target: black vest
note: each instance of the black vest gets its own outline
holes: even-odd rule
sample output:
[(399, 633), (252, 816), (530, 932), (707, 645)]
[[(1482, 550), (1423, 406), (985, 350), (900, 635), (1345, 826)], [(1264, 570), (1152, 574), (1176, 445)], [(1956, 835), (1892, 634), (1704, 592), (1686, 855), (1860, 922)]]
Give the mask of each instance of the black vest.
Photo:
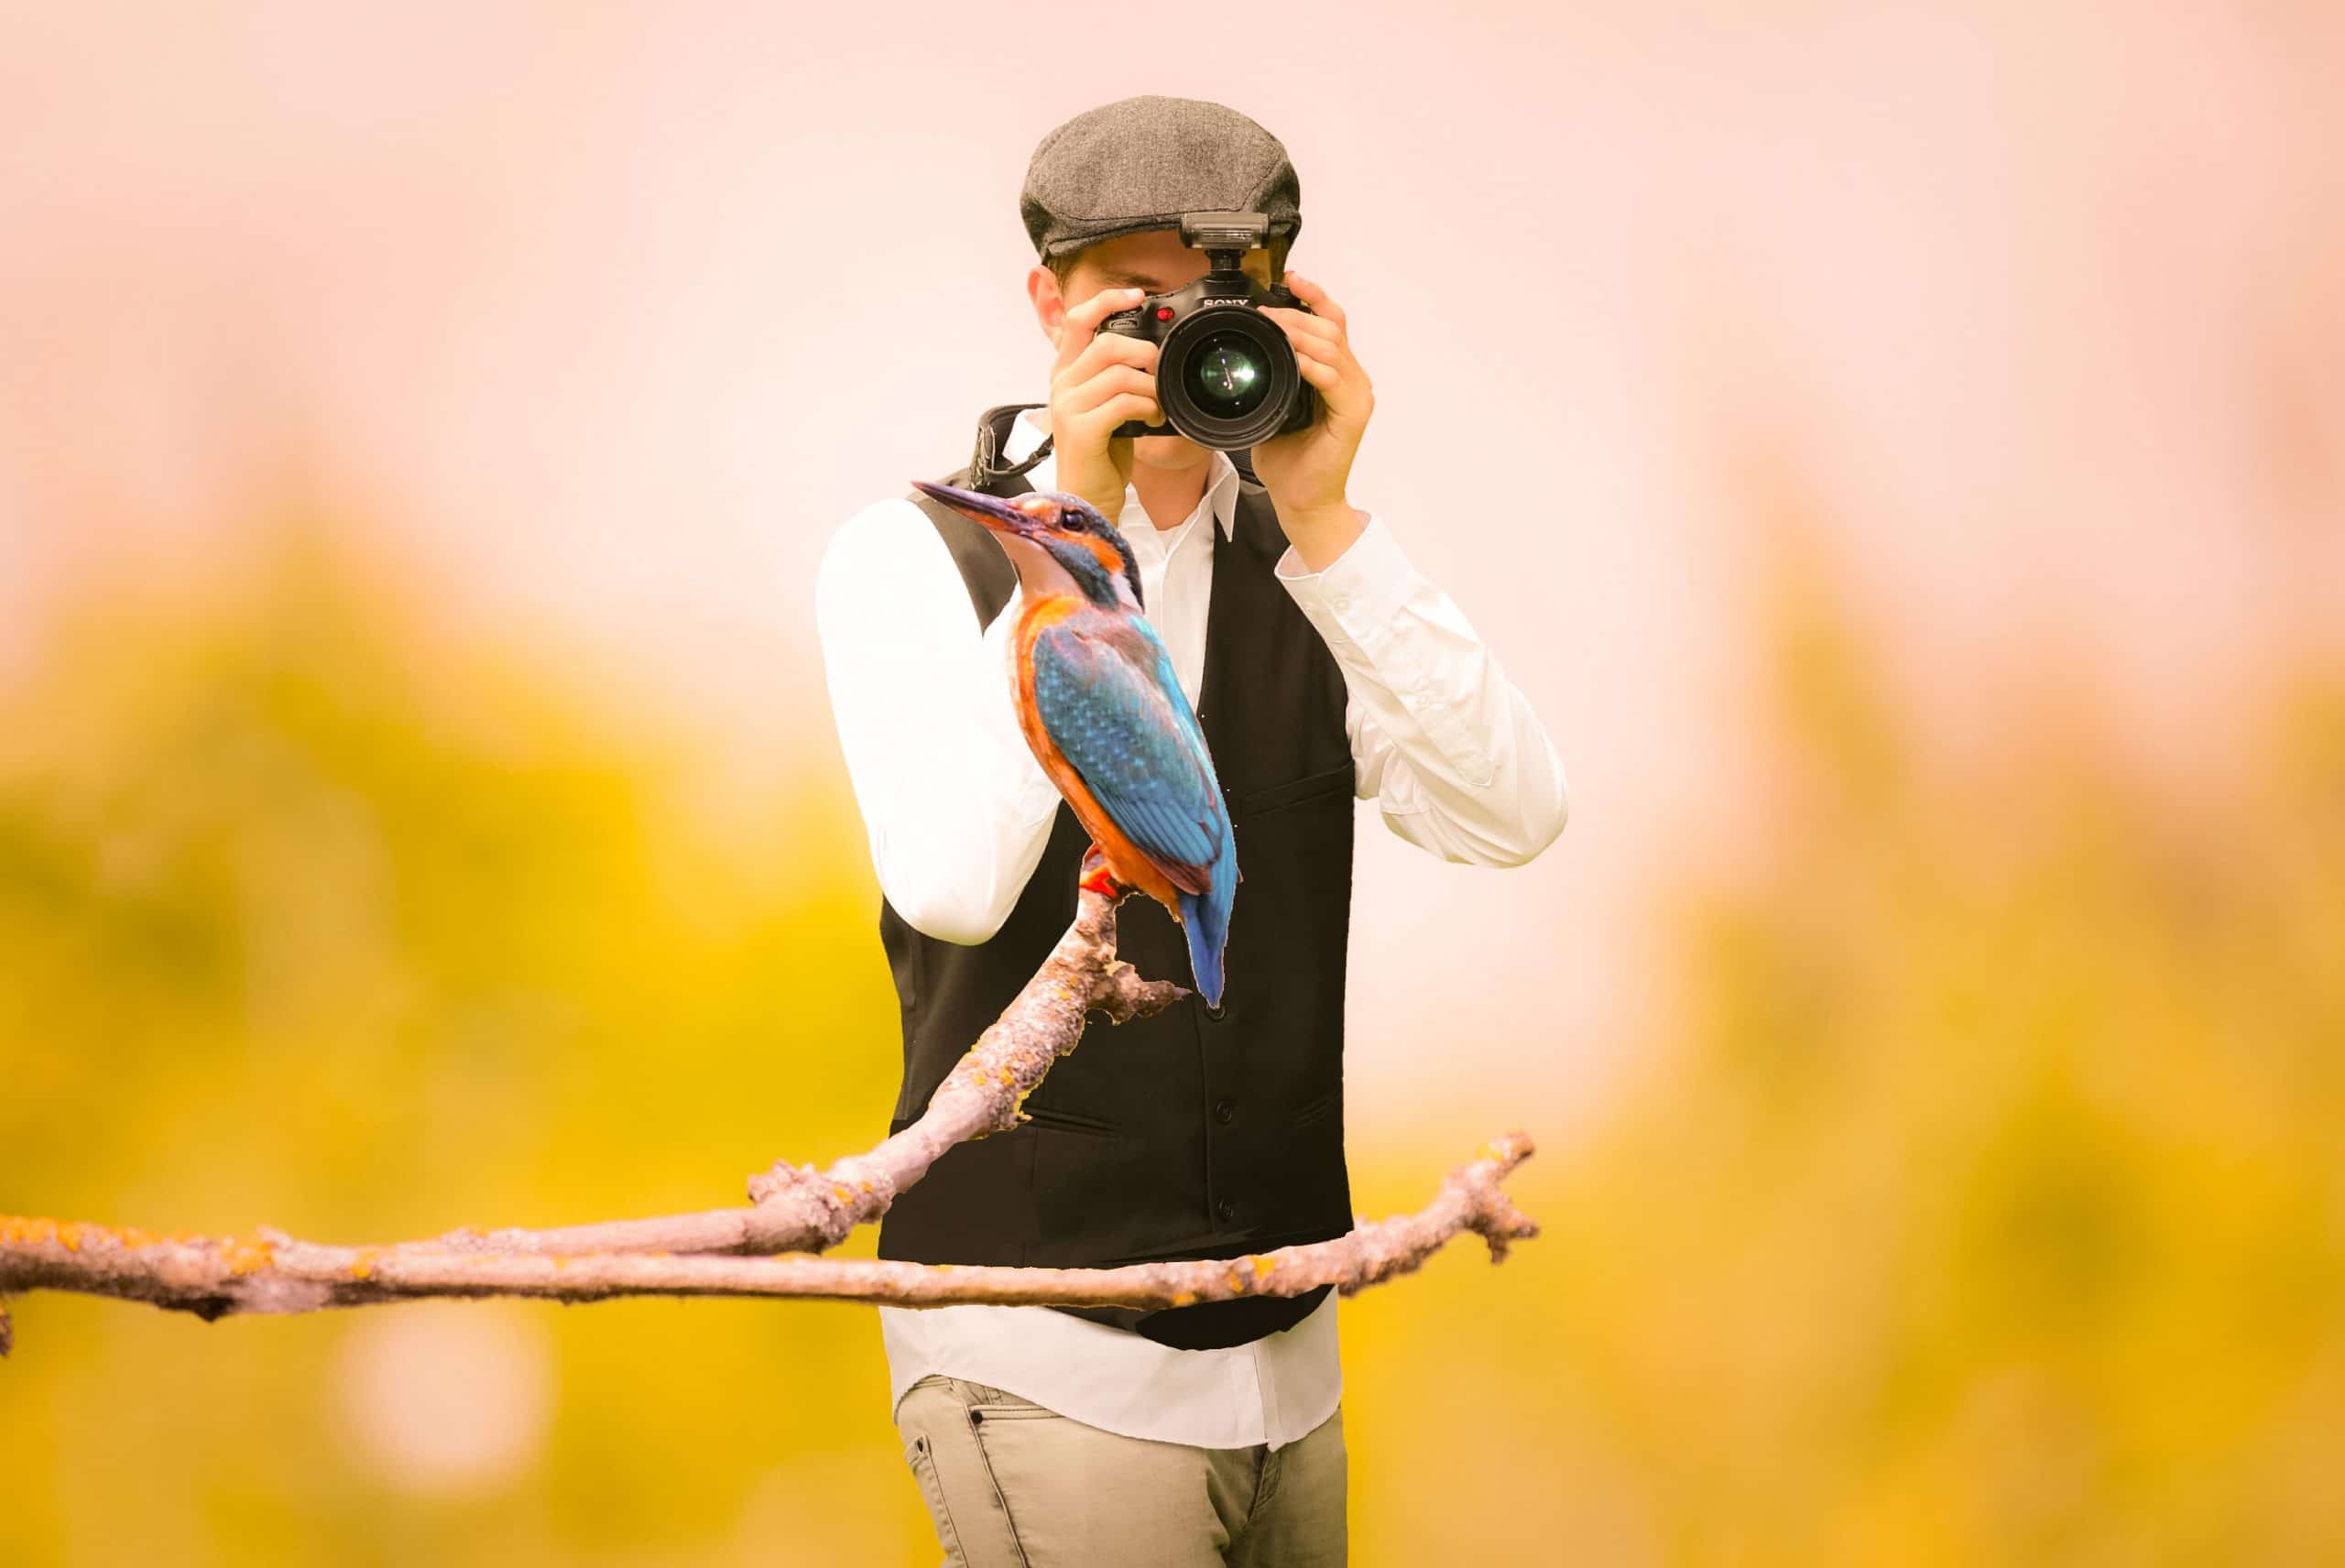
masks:
[[(877, 1255), (922, 1262), (1101, 1267), (1149, 1260), (1227, 1257), (1342, 1236), (1354, 1225), (1343, 1138), (1342, 1067), (1345, 974), (1352, 873), (1355, 771), (1344, 723), (1347, 694), (1339, 666), (1271, 570), (1287, 545), (1264, 489), (1241, 480), (1231, 539), (1207, 517), (1215, 553), (1198, 715), (1230, 807), (1241, 874), (1227, 937), (1223, 1007), (1212, 1015), (1195, 995), (1151, 1018), (1113, 1027), (1094, 1013), (1076, 1051), (1061, 1058), (1022, 1107), (1031, 1122), (952, 1147), (882, 1217)], [(1079, 862), (1089, 837), (1062, 800), (1044, 852), (1014, 909), (989, 941), (961, 946), (920, 933), (882, 899), (879, 926), (900, 1003), (905, 1072), (889, 1133), (916, 1120), (948, 1072), (1036, 972), (1074, 918)], [(1156, 1311), (1066, 1306), (1054, 1309), (1187, 1349), (1242, 1345), (1300, 1322), (1326, 1294), (1325, 1285), (1295, 1298), (1260, 1297)], [(1016, 585), (1015, 569), (987, 529), (913, 491), (955, 557), (981, 627), (1001, 610)], [(1145, 977), (1193, 981), (1181, 930), (1156, 901), (1136, 894), (1118, 905), (1118, 953)], [(1020, 405), (1000, 405), (981, 420), (978, 459), (945, 481), (964, 487), (982, 462), (988, 493), (1008, 495), (1032, 488), (1021, 476), (990, 473)]]

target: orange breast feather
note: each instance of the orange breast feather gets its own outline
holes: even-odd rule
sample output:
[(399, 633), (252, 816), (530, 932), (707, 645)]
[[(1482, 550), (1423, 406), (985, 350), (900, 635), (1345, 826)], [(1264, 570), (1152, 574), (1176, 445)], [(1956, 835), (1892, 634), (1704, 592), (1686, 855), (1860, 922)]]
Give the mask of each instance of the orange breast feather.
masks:
[(1113, 877), (1154, 898), (1180, 920), (1176, 889), (1153, 863), (1114, 822), (1042, 724), (1034, 697), (1032, 648), (1039, 635), (1074, 612), (1080, 604), (1073, 595), (1055, 595), (1033, 603), (1024, 611), (1015, 635), (1018, 720), (1030, 747), (1098, 846)]

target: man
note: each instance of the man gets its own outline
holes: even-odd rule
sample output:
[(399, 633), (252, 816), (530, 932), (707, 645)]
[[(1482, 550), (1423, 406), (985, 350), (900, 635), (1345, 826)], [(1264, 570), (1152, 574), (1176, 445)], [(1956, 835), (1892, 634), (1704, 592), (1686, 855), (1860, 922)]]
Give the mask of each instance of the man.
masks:
[[(1377, 799), (1391, 831), (1447, 860), (1506, 866), (1536, 855), (1565, 825), (1565, 777), (1543, 729), (1453, 603), (1411, 567), (1391, 524), (1350, 502), (1347, 477), (1373, 405), (1342, 308), (1315, 279), (1282, 269), (1300, 226), (1299, 182), (1282, 144), (1249, 117), (1211, 103), (1145, 94), (1087, 111), (1045, 136), (1030, 163), (1020, 209), (1038, 255), (1026, 290), (1053, 354), (1047, 403), (987, 409), (974, 463), (952, 482), (1005, 495), (1028, 488), (1074, 493), (1118, 524), (1136, 552), (1147, 610), (1198, 713), (1230, 804), (1241, 868), (1218, 1009), (1193, 996), (1152, 1018), (1091, 1029), (1023, 1106), (1031, 1122), (952, 1149), (882, 1222), (879, 1256), (941, 1262), (1107, 1266), (1147, 1258), (1229, 1257), (1343, 1235), (1353, 1223), (1342, 1150), (1341, 1052), (1354, 797)], [(1250, 1299), (1151, 1312), (1055, 1306), (879, 1309), (899, 1431), (949, 1563), (1335, 1564), (1346, 1561), (1346, 1473), (1334, 1291)], [(907, 1068), (890, 1130), (915, 1119), (946, 1071), (1034, 972), (1072, 916), (1084, 833), (1018, 732), (1005, 646), (1020, 613), (1014, 572), (990, 535), (916, 492), (865, 507), (832, 540), (817, 580), (817, 618), (839, 737), (884, 895), (881, 925), (902, 1008)], [(1208, 258), (1179, 242), (1183, 211), (1266, 212), (1271, 238), (1242, 264), (1262, 284), (1282, 279), (1312, 310), (1271, 309), (1321, 406), (1314, 424), (1252, 448), (1249, 476), (1227, 454), (1171, 433), (1110, 440), (1126, 419), (1159, 423), (1154, 344), (1096, 330), (1106, 315), (1202, 277)], [(1119, 953), (1149, 977), (1190, 979), (1177, 926), (1146, 898), (1119, 907)]]

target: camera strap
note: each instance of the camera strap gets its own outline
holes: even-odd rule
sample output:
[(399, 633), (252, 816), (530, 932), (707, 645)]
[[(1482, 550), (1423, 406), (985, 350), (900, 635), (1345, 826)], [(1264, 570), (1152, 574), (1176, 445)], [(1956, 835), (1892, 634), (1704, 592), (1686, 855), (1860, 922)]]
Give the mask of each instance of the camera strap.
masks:
[[(1018, 414), (1025, 409), (1046, 407), (1044, 403), (1016, 403), (993, 406), (981, 414), (970, 466), (970, 488), (987, 490), (995, 480), (1025, 474), (1053, 451), (1053, 437), (1046, 434), (1032, 452), (1016, 463), (1003, 463), (998, 455)], [(1250, 449), (1231, 450), (1227, 453), (1243, 484), (1258, 488), (1262, 486), (1250, 463)]]
[(1051, 452), (1054, 442), (1047, 434), (1033, 452), (1014, 465), (1002, 463), (998, 456), (1020, 411), (1047, 406), (1042, 403), (1013, 403), (989, 407), (980, 417), (970, 468), (970, 488), (987, 491), (996, 480), (1024, 474)]

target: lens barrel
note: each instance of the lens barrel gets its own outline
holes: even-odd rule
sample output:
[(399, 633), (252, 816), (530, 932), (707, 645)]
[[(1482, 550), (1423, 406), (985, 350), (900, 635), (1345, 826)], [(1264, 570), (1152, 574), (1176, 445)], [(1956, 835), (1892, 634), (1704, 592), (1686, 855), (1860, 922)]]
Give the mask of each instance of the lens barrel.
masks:
[(1292, 346), (1277, 323), (1251, 308), (1223, 306), (1200, 310), (1181, 320), (1163, 338), (1156, 369), (1157, 397), (1170, 427), (1197, 444), (1227, 450), (1250, 448), (1277, 433), (1285, 421), (1302, 381)]

